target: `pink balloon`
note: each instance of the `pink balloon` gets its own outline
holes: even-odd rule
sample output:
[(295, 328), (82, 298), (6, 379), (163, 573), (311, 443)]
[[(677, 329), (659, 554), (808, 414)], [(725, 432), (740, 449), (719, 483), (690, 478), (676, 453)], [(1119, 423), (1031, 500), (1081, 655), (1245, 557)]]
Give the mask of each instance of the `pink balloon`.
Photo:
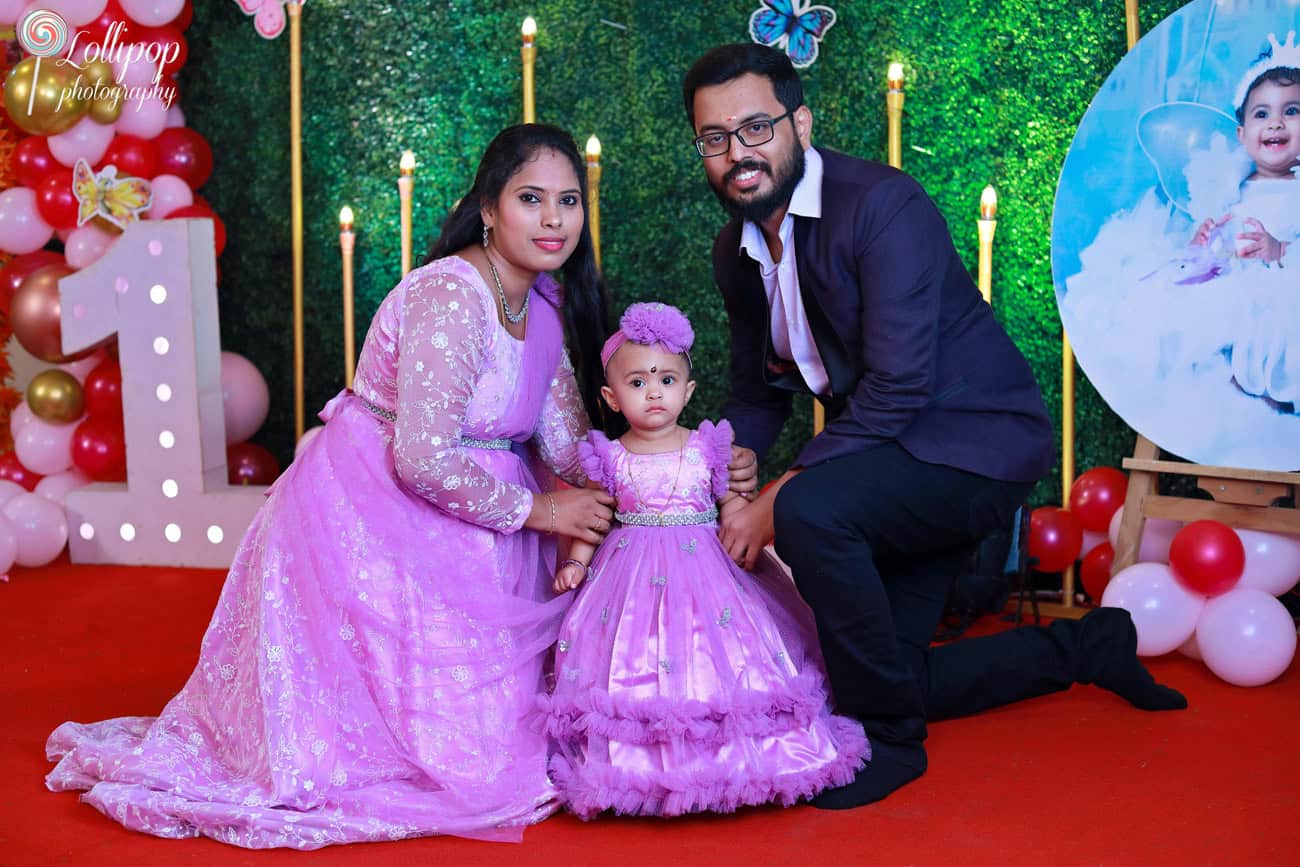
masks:
[(1245, 568), (1238, 587), (1259, 589), (1273, 596), (1279, 596), (1287, 592), (1300, 581), (1300, 536), (1251, 530), (1239, 529), (1236, 533), (1241, 539), (1246, 552)]
[(165, 129), (167, 108), (158, 97), (141, 95), (124, 100), (121, 114), (116, 124), (117, 132), (145, 139), (153, 139)]
[(16, 439), (24, 427), (32, 420), (37, 418), (24, 398), (19, 403), (11, 413), (10, 418), (10, 429), (11, 439)]
[(1201, 661), (1203, 658), (1198, 645), (1195, 632), (1191, 637), (1178, 648), (1179, 653), (1189, 658), (1196, 660)]
[(79, 27), (93, 21), (102, 14), (107, 5), (107, 0), (45, 0), (40, 5), (53, 11), (59, 12), (69, 25), (73, 28)]
[(252, 362), (237, 353), (222, 351), (221, 356), (221, 383), (227, 445), (241, 443), (255, 434), (265, 421), (269, 412), (269, 392), (266, 382)]
[(186, 125), (185, 115), (179, 103), (175, 102), (168, 110), (166, 124), (168, 128), (183, 127)]
[(20, 463), (32, 472), (43, 476), (61, 472), (72, 466), (71, 448), (72, 438), (78, 423), (53, 424), (35, 416), (24, 425), (22, 430), (14, 439), (14, 451)]
[(14, 482), (7, 479), (0, 479), (0, 508), (14, 497), (20, 494), (28, 493), (26, 489)]
[(1258, 686), (1272, 681), (1285, 671), (1294, 657), (1297, 643), (1296, 626), (1285, 606), (1271, 595), (1259, 589), (1238, 587), (1207, 602), (1196, 628), (1196, 639), (1206, 665), (1221, 679), (1238, 686)]
[(134, 21), (147, 26), (159, 26), (175, 20), (182, 10), (184, 5), (184, 0), (119, 0), (122, 10)]
[(138, 55), (133, 48), (125, 52), (112, 64), (115, 77), (119, 84), (128, 89), (137, 88), (148, 90), (159, 76), (159, 64), (148, 57)]
[(254, 26), (259, 35), (268, 38), (274, 38), (284, 30), (286, 22), (286, 14), (283, 6), (278, 3), (267, 3), (263, 2), (254, 17)]
[(78, 159), (84, 159), (92, 166), (99, 162), (104, 155), (115, 134), (113, 125), (100, 124), (87, 115), (65, 132), (47, 137), (47, 143), (52, 155), (61, 163), (69, 168), (73, 167)]
[(18, 550), (18, 534), (12, 523), (0, 512), (0, 580), (8, 580), (8, 573), (15, 562)]
[(16, 24), (25, 5), (24, 0), (0, 0), (0, 26), (12, 26)]
[(1102, 533), (1086, 530), (1082, 530), (1083, 540), (1080, 553), (1080, 559), (1087, 555), (1092, 549), (1107, 541), (1107, 535)]
[(19, 565), (32, 567), (45, 565), (57, 557), (67, 543), (68, 531), (66, 516), (63, 508), (36, 493), (25, 493), (12, 499), (3, 506), (3, 513), (12, 523), (17, 535), (17, 548), (16, 561)]
[[(1149, 518), (1145, 521), (1139, 551), (1138, 562), (1150, 562), (1167, 563), (1169, 559), (1169, 550), (1174, 537), (1183, 526), (1181, 522), (1164, 519)], [(1108, 531), (1108, 537), (1113, 546), (1117, 546), (1120, 525), (1125, 507), (1121, 506), (1112, 517)]]
[(151, 181), (151, 206), (145, 213), (146, 219), (163, 219), (176, 210), (193, 204), (193, 192), (187, 183), (179, 177), (171, 174), (159, 174)]
[(63, 508), (67, 493), (90, 484), (94, 480), (75, 468), (66, 471), (44, 477), (36, 485), (34, 493), (46, 498)]
[(1113, 577), (1105, 589), (1101, 602), (1102, 606), (1123, 608), (1129, 612), (1135, 624), (1138, 640), (1137, 653), (1142, 656), (1158, 656), (1175, 650), (1192, 635), (1206, 598), (1190, 591), (1177, 581), (1168, 565), (1155, 563), (1139, 563), (1125, 569)]
[(303, 435), (298, 441), (295, 447), (295, 458), (301, 455), (307, 447), (310, 442), (324, 430), (324, 425), (316, 425), (304, 431)]
[(19, 186), (0, 192), (0, 251), (18, 255), (33, 252), (42, 248), (53, 237), (54, 229), (41, 218), (37, 209), (35, 190)]
[(108, 358), (107, 351), (99, 350), (86, 358), (58, 365), (58, 367), (73, 376), (80, 383), (84, 385), (86, 376)]
[(117, 237), (105, 231), (94, 223), (90, 222), (72, 231), (65, 242), (65, 258), (70, 267), (77, 269), (88, 267), (104, 255)]

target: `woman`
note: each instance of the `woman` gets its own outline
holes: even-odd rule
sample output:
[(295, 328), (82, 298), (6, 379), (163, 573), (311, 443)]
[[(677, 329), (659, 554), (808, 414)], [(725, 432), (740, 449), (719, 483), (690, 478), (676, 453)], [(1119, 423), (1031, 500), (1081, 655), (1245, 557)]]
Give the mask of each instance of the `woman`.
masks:
[[(599, 381), (599, 342), (605, 332), (605, 308), (585, 219), (585, 173), (572, 138), (554, 126), (526, 125), (506, 129), (488, 146), (472, 188), (448, 219), (426, 265), (408, 275), (380, 305), (363, 347), (353, 391), (338, 395), (321, 413), (327, 424), (274, 486), (240, 546), (190, 680), (157, 719), (140, 717), (59, 726), (46, 748), (60, 762), (46, 780), (51, 790), (89, 789), (82, 798), (129, 828), (165, 837), (207, 835), (239, 846), (314, 848), (334, 843), (446, 833), (509, 840), (554, 810), (554, 790), (546, 775), (546, 742), (527, 722), (542, 686), (542, 664), (569, 599), (550, 594), (554, 533), (599, 542), (612, 516), (608, 494), (585, 488), (574, 445), (586, 432)], [(522, 446), (531, 441), (541, 462), (578, 488), (542, 494)], [(564, 349), (562, 316), (567, 319), (584, 375), (580, 392)], [(545, 273), (563, 270), (565, 292)]]

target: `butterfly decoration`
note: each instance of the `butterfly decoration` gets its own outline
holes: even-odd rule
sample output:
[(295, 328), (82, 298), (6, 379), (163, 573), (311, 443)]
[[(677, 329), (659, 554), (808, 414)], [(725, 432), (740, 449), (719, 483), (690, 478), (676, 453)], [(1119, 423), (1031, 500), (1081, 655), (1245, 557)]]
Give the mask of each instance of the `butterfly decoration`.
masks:
[(836, 13), (829, 7), (809, 4), (808, 0), (762, 0), (763, 5), (750, 16), (749, 33), (753, 41), (785, 51), (796, 68), (806, 68), (816, 61), (819, 51), (819, 44), (826, 32), (836, 21)]
[(83, 157), (74, 164), (73, 191), (79, 203), (77, 226), (81, 226), (96, 217), (101, 217), (121, 229), (125, 229), (130, 223), (138, 220), (140, 212), (148, 209), (151, 203), (150, 183), (146, 180), (134, 177), (117, 177), (117, 168), (112, 165), (106, 166), (97, 176)]
[(283, 31), (286, 25), (285, 4), (292, 3), (301, 6), (306, 0), (235, 0), (245, 14), (254, 16), (254, 27), (259, 35), (267, 39), (274, 39)]

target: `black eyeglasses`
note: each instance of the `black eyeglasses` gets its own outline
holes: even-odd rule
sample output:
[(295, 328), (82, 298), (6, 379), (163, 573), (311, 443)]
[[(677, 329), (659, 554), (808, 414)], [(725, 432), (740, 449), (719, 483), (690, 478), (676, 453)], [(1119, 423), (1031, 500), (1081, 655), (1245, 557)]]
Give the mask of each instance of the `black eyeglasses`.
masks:
[(730, 131), (716, 131), (705, 133), (694, 140), (695, 147), (700, 156), (705, 158), (718, 156), (727, 152), (730, 147), (730, 137), (735, 136), (745, 147), (755, 147), (770, 142), (775, 136), (774, 128), (777, 123), (793, 114), (793, 110), (774, 118), (751, 120), (742, 126)]

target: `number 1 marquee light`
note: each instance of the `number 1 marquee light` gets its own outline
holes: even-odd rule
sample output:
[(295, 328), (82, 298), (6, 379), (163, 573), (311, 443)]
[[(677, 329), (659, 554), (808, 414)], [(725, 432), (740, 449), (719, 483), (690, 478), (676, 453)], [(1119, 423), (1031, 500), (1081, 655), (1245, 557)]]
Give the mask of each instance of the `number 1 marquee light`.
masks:
[(96, 483), (67, 494), (67, 508), (72, 562), (228, 568), (243, 534), (265, 498), (265, 486), (229, 486), (227, 476), (225, 429), (220, 378), (220, 351), (213, 226), (208, 219), (133, 222), (99, 261), (60, 282), (63, 348), (67, 354), (91, 347), (117, 334), (127, 455), (127, 483)]

